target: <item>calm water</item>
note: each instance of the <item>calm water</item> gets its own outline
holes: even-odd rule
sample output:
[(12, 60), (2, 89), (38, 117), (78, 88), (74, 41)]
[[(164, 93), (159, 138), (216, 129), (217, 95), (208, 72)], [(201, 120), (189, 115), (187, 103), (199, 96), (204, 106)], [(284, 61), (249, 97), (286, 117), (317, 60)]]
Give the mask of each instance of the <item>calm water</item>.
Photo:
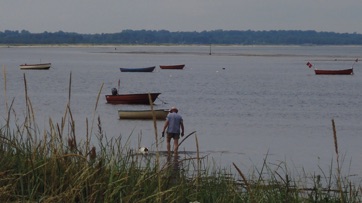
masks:
[[(320, 173), (319, 167), (328, 173), (331, 161), (335, 159), (335, 154), (331, 119), (335, 120), (337, 130), (339, 151), (343, 162), (343, 169), (346, 174), (357, 174), (358, 179), (362, 174), (362, 157), (361, 153), (362, 135), (362, 66), (359, 62), (355, 66), (355, 76), (317, 76), (305, 65), (308, 60), (322, 68), (335, 69), (351, 67), (354, 59), (361, 57), (362, 47), (287, 46), (283, 47), (224, 46), (211, 46), (212, 55), (209, 56), (210, 46), (121, 46), (116, 47), (36, 47), (0, 48), (0, 63), (6, 69), (7, 87), (6, 95), (9, 102), (14, 99), (14, 107), (18, 120), (22, 120), (25, 114), (24, 91), (24, 73), (27, 81), (29, 95), (35, 112), (38, 125), (42, 128), (48, 124), (49, 117), (59, 123), (64, 113), (68, 97), (69, 79), (72, 73), (71, 102), (71, 109), (76, 122), (77, 136), (84, 139), (86, 117), (91, 122), (96, 102), (97, 94), (101, 89), (101, 96), (95, 115), (100, 116), (105, 134), (110, 138), (123, 136), (125, 141), (130, 134), (130, 147), (138, 148), (138, 143), (151, 149), (155, 148), (153, 121), (140, 121), (118, 120), (117, 109), (130, 109), (149, 108), (149, 106), (129, 105), (114, 105), (106, 104), (104, 95), (111, 93), (111, 87), (118, 87), (118, 79), (121, 84), (120, 93), (162, 92), (154, 108), (168, 108), (176, 105), (184, 118), (186, 134), (196, 131), (201, 153), (223, 168), (229, 168), (233, 162), (245, 171), (262, 164), (265, 157), (269, 163), (287, 162), (290, 170), (303, 170)], [(161, 70), (158, 66), (154, 73), (121, 73), (118, 67), (141, 67), (154, 65), (186, 63), (185, 70)], [(39, 62), (52, 62), (53, 67), (46, 71), (22, 71), (17, 66), (22, 63), (37, 63)], [(181, 145), (181, 149), (192, 153), (196, 151), (195, 137), (191, 136)], [(4, 115), (5, 103), (4, 88), (1, 88), (0, 115)], [(159, 135), (164, 121), (158, 121), (157, 126)], [(4, 87), (4, 78), (2, 73), (0, 84)], [(165, 142), (160, 145), (165, 150)], [(0, 123), (4, 123), (3, 117)]]

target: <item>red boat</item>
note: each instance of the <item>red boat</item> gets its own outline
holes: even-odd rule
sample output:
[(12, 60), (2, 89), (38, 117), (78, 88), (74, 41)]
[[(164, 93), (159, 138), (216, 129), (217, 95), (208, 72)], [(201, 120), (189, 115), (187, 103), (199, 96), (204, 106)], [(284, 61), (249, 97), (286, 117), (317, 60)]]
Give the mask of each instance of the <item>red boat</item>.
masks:
[(139, 93), (140, 94), (119, 94), (105, 95), (107, 102), (107, 103), (114, 104), (150, 104), (149, 99), (149, 94), (150, 94), (151, 98), (151, 101), (154, 102), (161, 93)]
[(349, 68), (351, 69), (335, 70), (318, 70), (316, 69), (314, 70), (316, 75), (349, 75), (353, 74), (353, 68)]
[(183, 69), (185, 65), (186, 64), (181, 64), (179, 65), (160, 65), (160, 68), (163, 69)]
[[(356, 59), (353, 64), (351, 68), (347, 69), (329, 70), (320, 70), (315, 68), (314, 70), (316, 75), (352, 75), (353, 73), (353, 68), (354, 64), (358, 62), (358, 59)], [(313, 64), (309, 62), (308, 61), (306, 65), (310, 68), (314, 67), (313, 66)]]

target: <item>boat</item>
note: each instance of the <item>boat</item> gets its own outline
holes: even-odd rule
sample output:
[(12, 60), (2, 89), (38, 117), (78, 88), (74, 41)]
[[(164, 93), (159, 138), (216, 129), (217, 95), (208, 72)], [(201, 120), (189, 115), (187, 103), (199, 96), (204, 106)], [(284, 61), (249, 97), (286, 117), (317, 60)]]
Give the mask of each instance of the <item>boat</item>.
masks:
[[(332, 69), (327, 70), (325, 69), (323, 70), (317, 69), (315, 67), (314, 71), (316, 75), (353, 75), (353, 67), (356, 62), (358, 62), (358, 59), (356, 59), (351, 68), (345, 69), (338, 69), (334, 70)], [(310, 68), (314, 67), (313, 66), (313, 64), (309, 62), (308, 61), (306, 65)]]
[(351, 69), (335, 70), (320, 70), (316, 69), (314, 70), (316, 75), (349, 75), (353, 74), (353, 68), (349, 68)]
[(149, 94), (150, 94), (152, 103), (154, 102), (161, 93), (139, 93), (135, 94), (119, 94), (105, 95), (107, 103), (114, 104), (150, 104), (149, 98)]
[(163, 69), (175, 69), (173, 70), (179, 69), (183, 69), (185, 65), (186, 64), (182, 64), (178, 65), (160, 65), (160, 68)]
[(161, 120), (165, 120), (169, 112), (169, 110), (167, 109), (146, 110), (120, 110), (120, 108), (118, 111), (118, 115), (120, 119), (153, 119), (153, 116), (155, 116), (155, 118)]
[(38, 64), (22, 64), (19, 66), (21, 70), (22, 69), (27, 69), (32, 70), (30, 69), (37, 70), (45, 70), (50, 68), (51, 67), (51, 63), (40, 63)]
[(123, 72), (153, 72), (155, 68), (155, 66), (150, 67), (136, 68), (120, 68), (120, 71)]

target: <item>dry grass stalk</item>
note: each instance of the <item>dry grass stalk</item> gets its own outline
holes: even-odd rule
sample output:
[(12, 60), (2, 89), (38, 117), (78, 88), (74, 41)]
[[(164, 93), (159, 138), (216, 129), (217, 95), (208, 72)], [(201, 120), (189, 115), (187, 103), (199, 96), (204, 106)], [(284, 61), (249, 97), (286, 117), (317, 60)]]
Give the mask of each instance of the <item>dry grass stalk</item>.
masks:
[(97, 157), (96, 150), (95, 146), (93, 146), (89, 154), (89, 157), (91, 161), (95, 161), (96, 157)]
[(9, 108), (8, 104), (7, 97), (7, 96), (6, 92), (7, 94), (7, 84), (6, 69), (4, 65), (3, 64), (3, 68), (4, 84), (4, 96), (5, 108), (7, 113), (6, 122), (6, 129), (4, 130), (9, 130), (10, 126), (10, 115), (12, 107), (14, 103), (15, 98), (14, 97)]
[(33, 137), (33, 135), (35, 135), (39, 134), (37, 130), (38, 129), (36, 125), (35, 118), (35, 114), (32, 105), (31, 101), (28, 96), (27, 82), (26, 79), (25, 72), (23, 75), (25, 94), (25, 104), (26, 112), (24, 124), (24, 129), (22, 130), (26, 131), (28, 137), (32, 142), (33, 140), (33, 144), (36, 144), (36, 137)]
[[(93, 113), (92, 117), (91, 130), (90, 128), (91, 132), (90, 130), (90, 136), (92, 136), (93, 129), (95, 118), (95, 116), (97, 109), (99, 101), (100, 95), (102, 91), (104, 83), (102, 83), (102, 84), (99, 91), (98, 92), (97, 99), (96, 97), (96, 102)], [(87, 132), (86, 148), (86, 151), (90, 150), (89, 149), (89, 145), (91, 141), (90, 137), (89, 136)]]
[(77, 146), (76, 148), (76, 142), (75, 138), (68, 138), (68, 146), (71, 152), (77, 151), (76, 150)]
[(257, 202), (255, 201), (253, 196), (253, 192), (250, 186), (250, 185), (247, 180), (245, 176), (242, 172), (236, 165), (234, 162), (233, 165), (235, 167), (239, 174), (241, 176), (244, 183), (245, 187), (247, 191), (250, 195), (250, 201), (253, 203)]
[(199, 179), (201, 176), (201, 163), (199, 151), (199, 145), (197, 136), (195, 134), (195, 139), (197, 154), (197, 168), (198, 174), (197, 183), (197, 187), (199, 184)]
[(339, 156), (338, 147), (337, 136), (335, 123), (333, 118), (332, 121), (333, 134), (334, 142), (336, 155), (337, 167), (337, 182), (341, 198), (341, 202), (344, 202), (344, 196), (342, 188), (341, 177), (341, 168), (340, 170)]
[(3, 69), (4, 83), (4, 97), (6, 109), (6, 113), (7, 112), (9, 111), (9, 107), (8, 106), (6, 93), (7, 87), (6, 72), (5, 66), (3, 64)]
[(158, 138), (158, 134), (156, 118), (155, 113), (153, 109), (153, 104), (152, 100), (151, 95), (152, 94), (148, 93), (149, 102), (151, 111), (152, 111), (152, 115), (154, 128), (155, 133), (156, 149), (156, 161), (158, 184), (158, 192), (157, 201), (159, 202), (163, 202), (163, 199), (161, 191), (162, 191), (162, 181), (160, 173), (159, 173), (161, 169), (160, 166), (160, 159)]
[(332, 121), (333, 135), (334, 140), (335, 152), (337, 156), (337, 161), (338, 159), (339, 154), (338, 151), (338, 146), (337, 137), (335, 123), (333, 118)]

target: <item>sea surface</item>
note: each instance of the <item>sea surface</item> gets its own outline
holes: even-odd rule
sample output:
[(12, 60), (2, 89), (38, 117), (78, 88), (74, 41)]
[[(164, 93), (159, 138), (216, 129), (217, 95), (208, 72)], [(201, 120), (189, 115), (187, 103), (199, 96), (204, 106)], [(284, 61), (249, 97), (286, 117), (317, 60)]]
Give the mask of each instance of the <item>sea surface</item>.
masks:
[[(164, 121), (157, 121), (156, 133), (153, 121), (141, 120), (119, 120), (117, 114), (117, 109), (150, 109), (149, 105), (112, 105), (106, 103), (105, 94), (111, 94), (112, 87), (119, 88), (119, 93), (140, 93), (157, 92), (161, 93), (153, 108), (169, 108), (175, 105), (184, 119), (186, 134), (197, 131), (180, 145), (181, 156), (196, 156), (196, 136), (200, 153), (210, 165), (220, 169), (233, 170), (233, 162), (246, 174), (262, 166), (264, 161), (272, 166), (287, 164), (287, 171), (297, 175), (302, 173), (321, 174), (336, 170), (336, 154), (333, 136), (332, 119), (335, 123), (337, 135), (339, 156), (342, 173), (359, 181), (362, 174), (362, 63), (354, 64), (354, 75), (317, 75), (305, 65), (309, 61), (321, 69), (344, 69), (352, 66), (356, 58), (362, 58), (362, 46), (120, 46), (11, 47), (0, 47), (0, 63), (2, 67), (0, 102), (1, 126), (5, 124), (6, 113), (5, 100), (9, 103), (14, 100), (12, 108), (16, 114), (10, 119), (22, 123), (26, 112), (24, 80), (26, 80), (27, 92), (34, 110), (36, 121), (40, 129), (49, 129), (49, 119), (56, 123), (60, 123), (65, 111), (70, 92), (70, 108), (76, 124), (76, 134), (78, 138), (85, 140), (87, 119), (90, 127), (93, 121), (92, 141), (96, 141), (97, 121), (100, 117), (103, 132), (109, 139), (122, 137), (130, 148), (147, 147), (153, 152), (156, 148), (155, 133), (160, 136)], [(52, 62), (52, 68), (48, 70), (20, 70), (19, 65), (23, 63), (39, 63)], [(153, 73), (121, 73), (119, 67), (136, 67), (157, 66)], [(184, 70), (161, 70), (158, 65), (185, 64)], [(161, 150), (167, 150), (163, 138), (159, 138)]]

